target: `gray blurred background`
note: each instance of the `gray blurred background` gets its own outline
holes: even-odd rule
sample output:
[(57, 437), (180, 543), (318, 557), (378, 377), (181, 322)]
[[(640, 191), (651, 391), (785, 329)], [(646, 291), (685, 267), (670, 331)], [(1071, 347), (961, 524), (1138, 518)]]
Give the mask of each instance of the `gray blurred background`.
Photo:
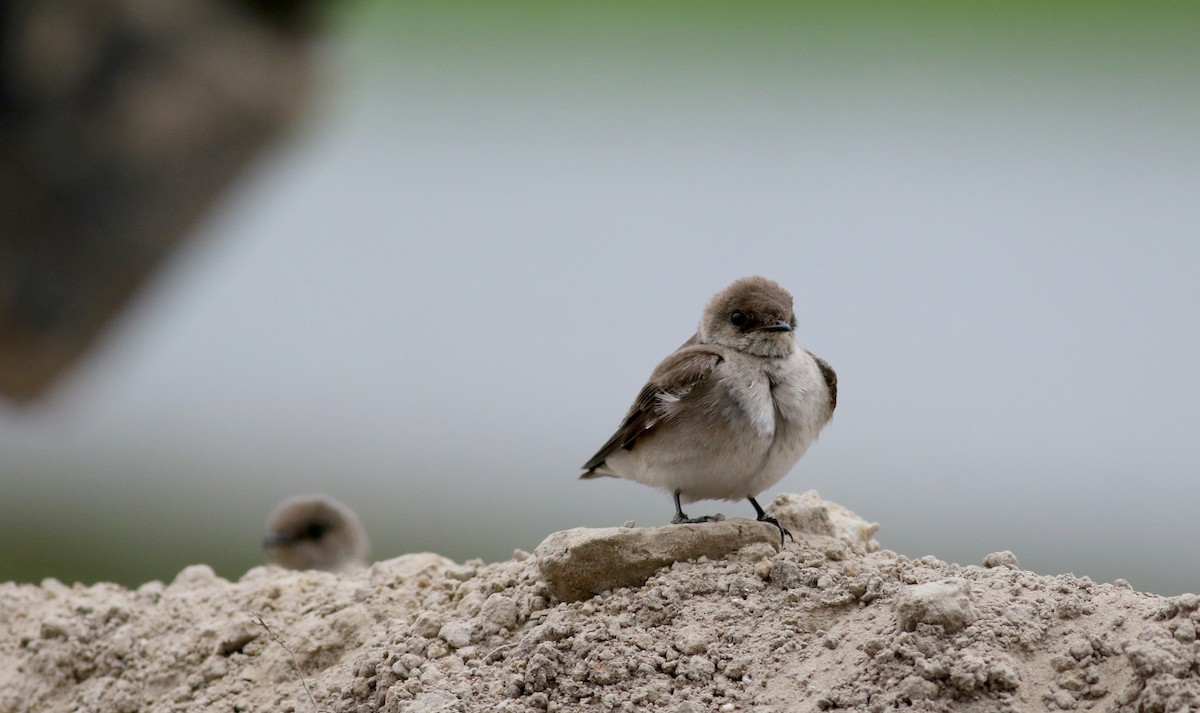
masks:
[[(832, 363), (840, 377), (839, 413), (797, 469), (764, 497), (812, 489), (881, 524), (880, 544), (901, 553), (976, 564), (990, 551), (1013, 549), (1023, 566), (1045, 574), (1072, 572), (1166, 594), (1200, 590), (1197, 501), (1200, 484), (1200, 278), (1200, 6), (1193, 3), (669, 4), (613, 3), (584, 8), (546, 3), (403, 4), (378, 1), (350, 5), (329, 29), (317, 102), (291, 136), (241, 180), (83, 366), (33, 408), (0, 407), (0, 579), (140, 583), (203, 561), (231, 579), (262, 560), (258, 542), (268, 510), (289, 494), (324, 491), (355, 507), (371, 534), (377, 559), (430, 549), (454, 558), (502, 559), (561, 528), (668, 522), (670, 496), (627, 481), (577, 482), (578, 467), (607, 439), (655, 363), (691, 334), (707, 297), (737, 277), (762, 273), (789, 288), (796, 299), (799, 342)], [(752, 514), (747, 502), (696, 504), (696, 513)]]

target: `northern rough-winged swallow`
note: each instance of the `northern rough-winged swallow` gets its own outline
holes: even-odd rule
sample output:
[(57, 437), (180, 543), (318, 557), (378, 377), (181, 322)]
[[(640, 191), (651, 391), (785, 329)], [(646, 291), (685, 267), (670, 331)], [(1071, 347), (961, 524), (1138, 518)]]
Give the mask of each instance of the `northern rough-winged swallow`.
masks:
[(767, 515), (754, 497), (786, 476), (830, 419), (836, 406), (837, 386), (836, 374), (826, 362), (797, 345), (793, 329), (797, 326), (791, 295), (775, 282), (758, 276), (740, 279), (711, 298), (704, 310), (698, 332), (657, 366), (613, 437), (585, 464), (583, 477), (616, 476), (672, 492), (675, 503), (674, 523), (704, 522), (713, 517), (688, 518), (680, 504), (707, 499), (738, 500), (745, 498), (755, 507), (758, 519), (778, 526), (782, 537), (789, 532), (774, 518)]
[(300, 570), (312, 569), (337, 572), (366, 566), (369, 544), (366, 533), (353, 511), (343, 503), (323, 495), (310, 495), (291, 498), (278, 505), (269, 519), (268, 533), (262, 541), (268, 561), (286, 568)]

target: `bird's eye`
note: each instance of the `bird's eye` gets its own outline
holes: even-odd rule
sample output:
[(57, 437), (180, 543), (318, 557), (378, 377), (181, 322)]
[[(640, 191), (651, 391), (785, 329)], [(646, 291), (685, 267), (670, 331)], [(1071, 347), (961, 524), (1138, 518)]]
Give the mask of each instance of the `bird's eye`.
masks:
[(748, 316), (744, 313), (740, 311), (736, 311), (731, 314), (730, 321), (734, 326), (740, 327), (745, 325), (748, 321)]
[(325, 534), (327, 530), (327, 526), (321, 523), (311, 523), (306, 528), (304, 532), (304, 537), (307, 539), (316, 540), (322, 538)]

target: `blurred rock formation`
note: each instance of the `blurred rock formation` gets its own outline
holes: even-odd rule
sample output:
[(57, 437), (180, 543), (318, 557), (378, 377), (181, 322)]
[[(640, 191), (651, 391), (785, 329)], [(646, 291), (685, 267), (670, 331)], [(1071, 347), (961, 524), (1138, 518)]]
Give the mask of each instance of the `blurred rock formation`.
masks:
[(249, 0), (8, 0), (0, 4), (0, 393), (23, 403), (40, 396), (82, 355), (249, 160), (296, 115), (307, 92), (311, 65), (306, 46), (312, 25), (310, 2)]

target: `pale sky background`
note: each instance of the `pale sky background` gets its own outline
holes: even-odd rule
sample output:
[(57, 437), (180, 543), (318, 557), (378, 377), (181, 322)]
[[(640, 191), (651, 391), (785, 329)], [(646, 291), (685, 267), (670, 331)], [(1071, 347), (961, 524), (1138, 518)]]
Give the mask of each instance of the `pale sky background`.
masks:
[[(579, 467), (609, 436), (654, 365), (692, 333), (707, 297), (738, 277), (762, 273), (788, 287), (796, 299), (799, 341), (839, 371), (840, 403), (832, 424), (791, 474), (760, 499), (812, 489), (881, 524), (880, 544), (903, 554), (978, 564), (989, 551), (1013, 549), (1023, 566), (1045, 574), (1072, 572), (1166, 594), (1200, 590), (1200, 378), (1200, 53), (1196, 10), (1069, 12), (1042, 18), (943, 9), (916, 17), (804, 11), (766, 5), (742, 15), (715, 5), (693, 15), (551, 8), (508, 15), (502, 2), (459, 12), (374, 3), (342, 20), (323, 49), (323, 83), (306, 120), (242, 180), (84, 366), (35, 409), (0, 407), (0, 579), (168, 580), (187, 563), (209, 562), (230, 579), (259, 562), (262, 522), (277, 501), (299, 492), (326, 491), (356, 508), (371, 534), (377, 559), (422, 550), (495, 561), (567, 527), (667, 523), (673, 511), (669, 495), (619, 480), (578, 482)], [(749, 503), (702, 502), (688, 512), (752, 516)]]

